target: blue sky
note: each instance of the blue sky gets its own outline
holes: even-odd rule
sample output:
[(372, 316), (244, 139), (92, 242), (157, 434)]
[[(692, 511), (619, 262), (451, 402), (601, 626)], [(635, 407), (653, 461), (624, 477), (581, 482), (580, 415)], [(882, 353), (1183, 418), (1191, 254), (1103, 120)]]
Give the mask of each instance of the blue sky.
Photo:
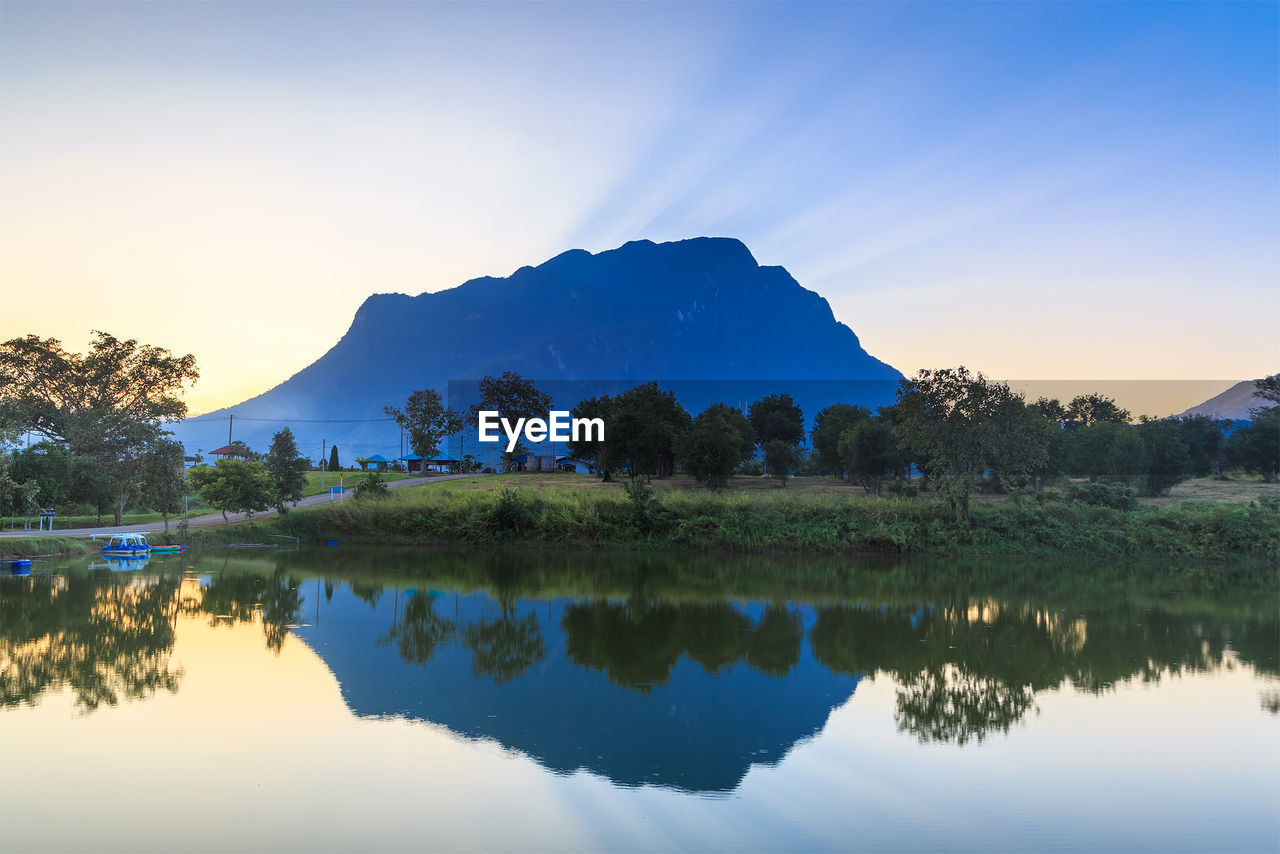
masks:
[(905, 371), (963, 363), (1003, 378), (1245, 378), (1278, 370), (1273, 320), (1280, 305), (1280, 7), (1276, 4), (465, 4), (74, 4), (0, 3), (0, 275), (11, 294), (0, 335), (53, 334), (80, 348), (93, 327), (196, 353), (205, 374), (191, 402), (204, 410), (262, 391), (314, 360), (343, 333), (357, 305), (371, 292), (436, 290), (541, 261), (571, 247), (605, 250), (631, 239), (724, 235), (743, 239), (761, 263), (785, 265), (801, 283), (822, 293), (872, 353)]

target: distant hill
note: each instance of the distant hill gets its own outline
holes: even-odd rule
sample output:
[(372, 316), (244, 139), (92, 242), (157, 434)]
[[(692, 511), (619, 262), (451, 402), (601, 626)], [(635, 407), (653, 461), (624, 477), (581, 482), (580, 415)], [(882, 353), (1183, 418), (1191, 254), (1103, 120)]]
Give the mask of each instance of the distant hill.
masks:
[[(347, 333), (323, 357), (268, 392), (237, 405), (189, 420), (174, 431), (189, 449), (212, 449), (226, 442), (228, 415), (235, 413), (234, 437), (262, 450), (287, 418), (306, 454), (318, 458), (321, 440), (340, 443), (344, 465), (355, 455), (398, 451), (399, 431), (393, 424), (362, 419), (382, 419), (384, 405), (399, 405), (412, 390), (433, 386), (444, 393), (450, 380), (472, 380), (510, 370), (541, 381), (598, 380), (740, 381), (722, 395), (728, 399), (783, 380), (878, 381), (866, 402), (889, 403), (899, 371), (866, 353), (852, 329), (836, 320), (826, 299), (802, 286), (782, 267), (760, 266), (744, 244), (729, 238), (699, 238), (660, 244), (639, 240), (599, 254), (574, 249), (504, 278), (483, 277), (437, 293), (372, 295), (360, 306)], [(713, 402), (720, 388), (704, 388), (698, 403)]]
[(1246, 420), (1250, 419), (1250, 410), (1267, 405), (1267, 402), (1255, 396), (1256, 387), (1255, 380), (1246, 380), (1238, 383), (1221, 393), (1185, 411), (1181, 415), (1204, 415), (1212, 418)]

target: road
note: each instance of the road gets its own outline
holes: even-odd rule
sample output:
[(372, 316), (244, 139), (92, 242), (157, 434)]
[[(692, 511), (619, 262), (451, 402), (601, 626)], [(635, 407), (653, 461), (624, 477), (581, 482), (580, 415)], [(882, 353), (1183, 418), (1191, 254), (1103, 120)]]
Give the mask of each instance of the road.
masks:
[[(55, 530), (52, 535), (98, 535), (146, 530), (157, 534), (164, 529), (162, 521), (111, 527), (92, 527)], [(484, 475), (472, 473), (413, 478), (385, 482), (392, 489), (423, 485), (457, 479), (483, 477)], [(223, 514), (215, 512), (207, 515), (191, 517), (188, 522), (190, 527), (203, 527), (224, 524)], [(331, 499), (328, 493), (305, 497), (292, 506), (298, 508), (328, 504)], [(13, 538), (51, 535), (49, 531), (16, 531), (12, 532), (0, 532), (0, 538)], [(273, 516), (278, 512), (273, 509), (253, 514), (253, 519)], [(226, 514), (229, 521), (239, 521), (249, 518), (244, 514)], [(170, 527), (171, 533), (179, 520), (171, 516)], [(349, 494), (344, 500), (352, 500)]]

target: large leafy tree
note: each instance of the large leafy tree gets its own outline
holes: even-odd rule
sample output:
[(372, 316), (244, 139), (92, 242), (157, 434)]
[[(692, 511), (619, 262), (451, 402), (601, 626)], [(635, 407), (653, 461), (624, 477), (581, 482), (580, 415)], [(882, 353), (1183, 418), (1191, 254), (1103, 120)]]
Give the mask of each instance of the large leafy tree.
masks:
[(609, 471), (627, 470), (634, 476), (668, 476), (674, 472), (676, 437), (691, 428), (692, 420), (673, 392), (661, 390), (656, 382), (650, 382), (630, 389), (618, 397), (612, 417), (606, 422), (604, 451), (600, 464)]
[[(572, 417), (586, 419), (602, 419), (607, 425), (616, 409), (616, 399), (608, 395), (583, 399), (571, 411)], [(568, 454), (597, 468), (601, 468), (601, 459), (604, 452), (604, 441), (588, 441), (584, 439), (567, 442)], [(608, 480), (608, 471), (603, 471), (604, 478)]]
[[(552, 399), (550, 395), (538, 389), (532, 380), (525, 379), (518, 372), (506, 371), (500, 377), (486, 376), (480, 380), (478, 386), (480, 401), (470, 407), (468, 418), (473, 422), (477, 420), (479, 411), (495, 411), (514, 425), (518, 419), (546, 418), (552, 406)], [(519, 442), (512, 454), (502, 454), (505, 460), (514, 454), (527, 453), (528, 449)]]
[(187, 491), (184, 468), (184, 450), (179, 442), (162, 437), (152, 444), (143, 459), (140, 498), (146, 506), (162, 515), (165, 536), (169, 531), (169, 516), (180, 511)]
[(1253, 419), (1260, 419), (1280, 412), (1280, 373), (1271, 375), (1255, 381), (1255, 389), (1254, 396), (1266, 402), (1262, 406), (1251, 409), (1250, 414)]
[(214, 466), (204, 466), (193, 468), (189, 474), (190, 482), (200, 493), (204, 500), (221, 511), (225, 521), (229, 525), (228, 513), (242, 513), (248, 516), (271, 507), (276, 499), (277, 487), (262, 462), (247, 462), (235, 459), (222, 459)]
[(899, 420), (895, 430), (909, 450), (925, 461), (926, 470), (936, 480), (940, 496), (948, 501), (959, 519), (967, 519), (970, 496), (989, 468), (1003, 480), (1035, 472), (1045, 464), (1045, 433), (1028, 429), (1033, 419), (1040, 419), (1006, 384), (987, 380), (981, 373), (972, 374), (963, 366), (955, 369), (921, 370), (914, 379), (901, 381), (896, 413)]
[(266, 468), (276, 486), (276, 507), (281, 513), (285, 512), (285, 502), (300, 500), (306, 483), (306, 473), (310, 466), (309, 460), (300, 455), (295, 438), (290, 428), (286, 427), (274, 434), (268, 453), (265, 459)]
[(867, 493), (879, 496), (882, 485), (885, 479), (903, 470), (905, 456), (890, 420), (884, 417), (866, 419), (848, 428), (841, 434), (838, 446), (843, 468), (851, 479), (861, 484)]
[(446, 437), (462, 429), (462, 418), (456, 411), (444, 406), (440, 393), (433, 389), (422, 389), (410, 394), (403, 409), (388, 406), (383, 409), (407, 433), (413, 452), (427, 459), (438, 456), (441, 442)]
[(781, 479), (783, 486), (800, 459), (798, 447), (804, 436), (804, 423), (802, 410), (787, 393), (768, 395), (750, 406), (748, 417), (754, 432), (756, 441), (763, 453), (766, 470)]
[(1127, 424), (1131, 419), (1131, 414), (1126, 410), (1118, 406), (1112, 398), (1099, 394), (1077, 395), (1066, 407), (1064, 420), (1068, 427), (1086, 427), (1105, 422)]
[(813, 436), (813, 444), (814, 452), (821, 466), (839, 478), (844, 478), (846, 471), (845, 463), (839, 448), (842, 436), (845, 432), (870, 419), (871, 413), (864, 407), (849, 404), (839, 403), (827, 407), (819, 412), (815, 418)]
[(140, 469), (148, 447), (162, 436), (162, 424), (185, 417), (187, 409), (181, 393), (199, 377), (193, 355), (176, 356), (166, 349), (119, 339), (101, 331), (96, 332), (87, 355), (66, 351), (58, 340), (31, 335), (0, 343), (0, 394), (4, 410), (24, 428), (66, 445), (74, 454), (96, 457), (116, 492), (116, 523), (120, 524), (125, 503), (141, 486)]
[(1237, 430), (1228, 438), (1225, 449), (1226, 463), (1228, 467), (1241, 469), (1247, 473), (1261, 475), (1266, 482), (1274, 482), (1280, 474), (1280, 409), (1254, 419), (1252, 423)]
[(750, 424), (740, 411), (723, 403), (717, 403), (707, 408), (694, 419), (692, 428), (676, 437), (674, 445), (677, 460), (684, 471), (694, 476), (698, 482), (712, 489), (720, 488), (727, 484), (729, 478), (754, 452), (754, 436)]

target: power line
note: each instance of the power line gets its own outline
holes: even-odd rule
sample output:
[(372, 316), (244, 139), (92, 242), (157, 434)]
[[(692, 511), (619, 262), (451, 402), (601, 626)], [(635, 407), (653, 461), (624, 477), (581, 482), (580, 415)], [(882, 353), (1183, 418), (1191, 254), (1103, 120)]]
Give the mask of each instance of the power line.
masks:
[[(376, 423), (394, 422), (395, 418), (353, 419), (310, 419), (288, 418), (264, 418), (237, 416), (243, 421), (278, 423)], [(198, 416), (194, 418), (185, 419), (181, 423), (185, 424), (214, 422), (220, 423), (228, 416)]]

